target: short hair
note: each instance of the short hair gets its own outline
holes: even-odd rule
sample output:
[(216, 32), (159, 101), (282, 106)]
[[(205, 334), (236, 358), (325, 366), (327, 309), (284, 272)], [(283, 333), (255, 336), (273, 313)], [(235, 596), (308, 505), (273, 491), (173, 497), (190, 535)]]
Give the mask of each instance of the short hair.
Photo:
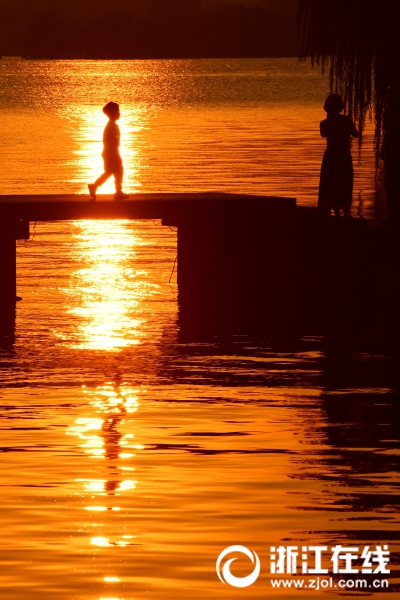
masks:
[(113, 102), (108, 102), (103, 108), (103, 113), (108, 117), (110, 117), (114, 115), (118, 112), (119, 108), (119, 106), (117, 103)]
[(330, 112), (339, 113), (344, 109), (344, 103), (340, 95), (335, 93), (334, 93), (332, 94), (331, 94), (327, 97), (323, 107), (326, 112)]

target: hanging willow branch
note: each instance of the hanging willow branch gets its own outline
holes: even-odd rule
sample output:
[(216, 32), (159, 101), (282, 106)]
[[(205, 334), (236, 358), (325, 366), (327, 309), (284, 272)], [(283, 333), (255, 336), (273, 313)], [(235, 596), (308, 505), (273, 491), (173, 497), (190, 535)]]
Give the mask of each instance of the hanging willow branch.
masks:
[(300, 58), (304, 61), (310, 57), (312, 65), (320, 66), (323, 72), (329, 69), (331, 90), (341, 94), (344, 100), (347, 114), (357, 123), (360, 132), (359, 147), (361, 151), (366, 117), (369, 112), (373, 113), (375, 121), (375, 148), (377, 160), (382, 138), (386, 130), (390, 87), (400, 83), (400, 0), (299, 0), (299, 24), (301, 48)]

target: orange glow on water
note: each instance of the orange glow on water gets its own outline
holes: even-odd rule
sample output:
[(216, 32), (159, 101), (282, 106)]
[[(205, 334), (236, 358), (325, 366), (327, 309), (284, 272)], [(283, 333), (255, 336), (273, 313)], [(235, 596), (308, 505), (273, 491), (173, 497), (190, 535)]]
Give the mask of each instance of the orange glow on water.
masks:
[[(91, 415), (79, 417), (66, 431), (67, 435), (77, 437), (79, 446), (90, 458), (103, 458), (96, 472), (96, 476), (75, 478), (78, 489), (77, 495), (82, 499), (84, 510), (97, 522), (86, 522), (84, 528), (87, 534), (86, 543), (98, 555), (111, 549), (122, 552), (132, 545), (134, 537), (125, 527), (120, 531), (115, 521), (123, 515), (121, 504), (125, 504), (127, 499), (136, 493), (138, 481), (132, 478), (133, 466), (123, 468), (120, 462), (134, 458), (135, 454), (128, 451), (131, 447), (137, 450), (144, 448), (142, 444), (134, 444), (135, 435), (132, 430), (135, 424), (133, 414), (139, 409), (139, 395), (147, 390), (137, 389), (120, 383), (110, 382), (92, 389), (82, 386), (82, 392), (88, 400), (88, 405), (93, 411)], [(109, 575), (106, 568), (101, 580), (106, 584), (119, 584), (123, 580), (115, 575)], [(124, 474), (129, 470), (129, 476)]]
[[(125, 189), (128, 193), (149, 192), (219, 191), (297, 197), (299, 204), (316, 206), (320, 166), (325, 143), (319, 136), (319, 122), (325, 115), (321, 107), (329, 89), (329, 79), (294, 58), (278, 59), (184, 61), (2, 61), (4, 78), (5, 108), (2, 112), (2, 138), (0, 145), (8, 159), (0, 164), (0, 178), (3, 193), (88, 193), (87, 184), (92, 182), (103, 172), (102, 149), (102, 133), (107, 120), (101, 108), (111, 99), (120, 104), (121, 153), (125, 170)], [(353, 214), (370, 214), (373, 209), (375, 188), (372, 128), (367, 122), (362, 165), (356, 165)], [(114, 193), (114, 184), (111, 178), (98, 193)], [(21, 86), (14, 98), (13, 77), (21, 78)], [(36, 149), (32, 153), (32, 139)], [(21, 161), (24, 167), (21, 178)]]
[(71, 345), (78, 349), (117, 351), (129, 346), (139, 344), (142, 336), (141, 327), (143, 320), (136, 316), (136, 310), (145, 300), (148, 289), (137, 281), (138, 274), (133, 265), (135, 246), (141, 242), (126, 226), (124, 221), (83, 221), (76, 223), (77, 232), (75, 236), (77, 253), (84, 266), (75, 272), (68, 295), (73, 297), (75, 305), (67, 311), (80, 318), (80, 322)]
[[(241, 542), (258, 551), (266, 573), (269, 545), (283, 543), (324, 545), (338, 542), (362, 547), (368, 540), (385, 539), (399, 518), (393, 499), (399, 477), (392, 456), (397, 453), (396, 400), (377, 375), (375, 357), (352, 356), (361, 372), (347, 388), (325, 389), (324, 352), (315, 338), (281, 352), (254, 341), (236, 339), (185, 345), (177, 336), (176, 296), (168, 283), (176, 251), (176, 233), (153, 223), (89, 222), (39, 224), (34, 239), (17, 247), (22, 301), (17, 307), (16, 340), (12, 351), (2, 349), (2, 444), (0, 509), (6, 567), (0, 575), (1, 598), (56, 596), (60, 600), (129, 600), (232, 598), (232, 591), (218, 581), (214, 563), (222, 547)], [(277, 194), (297, 192), (300, 204), (314, 204), (324, 142), (317, 137), (321, 108), (314, 101), (301, 112), (296, 105), (264, 106), (263, 88), (259, 102), (231, 101), (229, 84), (222, 103), (208, 104), (211, 89), (223, 88), (227, 72), (187, 79), (182, 73), (193, 63), (157, 62), (119, 63), (20, 61), (34, 78), (26, 87), (4, 86), (38, 104), (24, 111), (13, 105), (3, 111), (2, 145), (6, 153), (1, 179), (4, 193), (86, 192), (86, 183), (101, 173), (102, 96), (113, 97), (110, 70), (119, 71), (117, 82), (126, 96), (121, 101), (122, 154), (126, 171), (127, 191), (189, 191), (210, 189)], [(139, 80), (148, 106), (180, 91), (194, 96), (148, 113), (135, 108), (138, 86), (135, 69), (149, 74)], [(367, 160), (357, 171), (354, 208), (362, 212), (369, 186)], [(239, 75), (241, 91), (266, 81), (275, 94), (280, 87), (260, 71), (246, 78)], [(247, 600), (269, 596), (264, 579), (244, 592)], [(58, 89), (57, 111), (51, 110), (54, 98), (42, 82), (53, 77)], [(294, 598), (291, 590), (276, 590), (279, 598)], [(93, 83), (96, 99), (88, 98), (88, 79)], [(161, 75), (168, 69), (176, 69), (172, 80)], [(101, 191), (114, 192), (112, 179)], [(293, 84), (292, 70), (284, 79)], [(27, 149), (35, 139), (35, 153)]]
[[(90, 403), (97, 412), (103, 414), (104, 418), (94, 417), (78, 418), (73, 426), (69, 427), (67, 431), (68, 435), (77, 436), (81, 441), (80, 446), (86, 454), (95, 459), (120, 459), (125, 460), (135, 457), (136, 451), (144, 449), (143, 445), (134, 443), (134, 432), (119, 433), (119, 426), (124, 423), (124, 419), (139, 409), (139, 390), (129, 388), (119, 387), (111, 382), (93, 390), (87, 390), (90, 399)], [(84, 491), (91, 494), (105, 495), (107, 482), (101, 479), (75, 479), (83, 484)], [(137, 481), (129, 479), (123, 480), (118, 483), (115, 489), (115, 494), (136, 488)]]

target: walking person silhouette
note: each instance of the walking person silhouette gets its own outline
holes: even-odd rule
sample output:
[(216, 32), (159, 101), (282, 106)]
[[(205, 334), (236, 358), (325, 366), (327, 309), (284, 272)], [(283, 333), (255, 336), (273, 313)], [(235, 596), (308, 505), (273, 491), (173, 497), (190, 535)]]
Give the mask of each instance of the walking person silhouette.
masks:
[(96, 200), (96, 196), (97, 188), (107, 181), (114, 174), (115, 186), (116, 192), (114, 196), (115, 200), (122, 200), (130, 197), (122, 191), (123, 173), (123, 166), (122, 159), (119, 152), (120, 140), (120, 130), (117, 123), (120, 117), (120, 109), (118, 103), (110, 102), (104, 106), (103, 111), (109, 120), (104, 130), (103, 137), (103, 150), (102, 155), (104, 162), (104, 173), (92, 184), (88, 184), (89, 192), (92, 200)]
[(345, 217), (350, 217), (350, 213), (352, 198), (354, 173), (351, 152), (351, 137), (357, 138), (359, 134), (352, 120), (348, 116), (341, 114), (344, 108), (344, 103), (340, 95), (332, 94), (327, 97), (323, 108), (327, 113), (327, 118), (320, 123), (320, 132), (322, 137), (327, 139), (327, 147), (324, 154), (321, 168), (318, 203), (319, 208), (329, 215), (333, 209), (336, 217), (340, 217), (342, 208)]

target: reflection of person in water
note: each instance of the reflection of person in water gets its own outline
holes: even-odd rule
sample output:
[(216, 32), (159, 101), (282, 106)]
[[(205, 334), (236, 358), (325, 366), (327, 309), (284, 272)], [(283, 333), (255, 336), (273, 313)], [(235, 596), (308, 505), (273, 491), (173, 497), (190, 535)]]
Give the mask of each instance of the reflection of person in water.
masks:
[(103, 142), (104, 146), (102, 155), (104, 162), (104, 173), (92, 184), (88, 185), (89, 192), (92, 199), (96, 201), (96, 196), (97, 188), (107, 181), (114, 174), (116, 192), (114, 198), (117, 200), (122, 200), (130, 197), (122, 191), (123, 173), (123, 166), (122, 159), (119, 152), (120, 140), (120, 130), (117, 123), (120, 117), (120, 113), (119, 104), (110, 101), (103, 109), (104, 114), (109, 118), (109, 120), (104, 130), (103, 137)]
[(330, 215), (332, 208), (338, 217), (342, 208), (346, 217), (350, 216), (353, 186), (353, 166), (350, 146), (351, 137), (358, 138), (358, 132), (353, 122), (348, 116), (341, 114), (344, 108), (343, 99), (337, 94), (332, 94), (327, 97), (323, 108), (327, 113), (327, 118), (320, 123), (320, 132), (322, 137), (327, 139), (327, 147), (322, 161), (319, 192), (318, 207)]
[(400, 216), (400, 84), (397, 82), (393, 82), (390, 88), (389, 101), (386, 118), (386, 131), (380, 153), (380, 158), (384, 161), (385, 173), (385, 186), (387, 193), (387, 202), (389, 217), (398, 219)]

